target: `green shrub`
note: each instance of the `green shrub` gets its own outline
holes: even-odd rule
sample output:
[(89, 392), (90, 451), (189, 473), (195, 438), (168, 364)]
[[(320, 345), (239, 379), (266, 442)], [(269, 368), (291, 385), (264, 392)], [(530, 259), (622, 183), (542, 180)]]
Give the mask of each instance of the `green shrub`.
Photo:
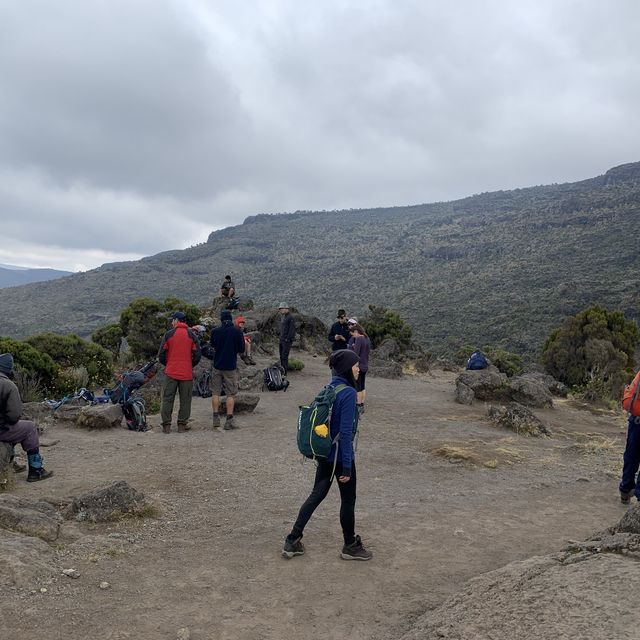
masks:
[(519, 355), (500, 348), (487, 346), (482, 349), (493, 365), (497, 367), (500, 371), (510, 377), (512, 376), (519, 375), (523, 370), (523, 360)]
[(14, 372), (14, 381), (19, 391), (20, 396), (23, 402), (38, 402), (44, 400), (46, 395), (44, 386), (40, 375), (28, 373), (18, 368)]
[(98, 328), (91, 336), (92, 341), (107, 350), (111, 352), (115, 359), (119, 353), (121, 341), (123, 336), (122, 328), (119, 323), (114, 323)]
[(200, 311), (195, 305), (188, 304), (178, 298), (167, 298), (163, 303), (151, 298), (139, 298), (134, 300), (121, 312), (120, 321), (120, 326), (131, 350), (133, 357), (137, 360), (148, 360), (156, 355), (164, 333), (170, 328), (170, 317), (172, 313), (179, 310), (184, 312), (187, 317), (185, 322), (191, 326), (199, 321)]
[(24, 375), (39, 379), (44, 390), (50, 390), (59, 368), (52, 358), (27, 342), (21, 341), (6, 337), (0, 337), (0, 353), (8, 352), (12, 354), (14, 359), (16, 373), (19, 372)]
[[(111, 353), (99, 345), (82, 339), (74, 334), (63, 335), (47, 332), (28, 338), (26, 342), (45, 354), (49, 355), (56, 364), (63, 369), (82, 367), (86, 369), (88, 377), (86, 386), (93, 388), (102, 385), (111, 380), (113, 373), (113, 361)], [(60, 380), (61, 386), (55, 385), (58, 392), (66, 391), (68, 378), (65, 373)]]
[(303, 370), (305, 365), (303, 361), (295, 358), (289, 358), (288, 363), (289, 367), (288, 367), (290, 371), (301, 371)]
[(369, 338), (374, 349), (387, 339), (392, 338), (397, 341), (402, 352), (411, 345), (412, 329), (402, 320), (398, 312), (382, 307), (374, 305), (368, 305), (368, 311), (360, 323), (363, 327)]
[(627, 320), (622, 312), (609, 310), (597, 304), (567, 319), (564, 324), (553, 332), (545, 342), (542, 354), (542, 362), (547, 372), (573, 389), (581, 390), (586, 399), (609, 400), (619, 399), (622, 387), (634, 374), (634, 356), (639, 337), (638, 327), (635, 321)]

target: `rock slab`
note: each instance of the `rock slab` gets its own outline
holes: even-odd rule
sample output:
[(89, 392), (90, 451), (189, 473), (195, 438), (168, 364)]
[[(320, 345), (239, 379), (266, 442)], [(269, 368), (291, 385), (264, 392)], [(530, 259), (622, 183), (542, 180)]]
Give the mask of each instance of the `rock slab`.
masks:
[(38, 538), (51, 542), (57, 540), (63, 519), (53, 506), (47, 502), (3, 494), (0, 498), (0, 528)]
[(120, 427), (122, 423), (123, 414), (120, 405), (109, 404), (100, 404), (92, 406), (87, 406), (81, 409), (75, 420), (77, 425), (84, 428), (95, 429), (108, 429)]
[(120, 480), (107, 486), (98, 488), (75, 497), (65, 511), (65, 517), (75, 519), (79, 521), (104, 522), (115, 520), (125, 515), (135, 515), (140, 514), (147, 504), (144, 494), (131, 487), (126, 481)]

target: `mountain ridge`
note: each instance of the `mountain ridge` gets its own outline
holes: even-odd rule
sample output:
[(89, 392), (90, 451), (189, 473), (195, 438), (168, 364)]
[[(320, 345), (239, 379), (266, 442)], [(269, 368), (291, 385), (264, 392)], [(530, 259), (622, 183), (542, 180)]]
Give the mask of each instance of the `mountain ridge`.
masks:
[(0, 319), (4, 334), (20, 337), (46, 329), (85, 334), (115, 318), (130, 299), (144, 295), (160, 298), (174, 296), (204, 306), (215, 296), (224, 273), (232, 273), (240, 294), (253, 298), (257, 304), (275, 306), (281, 299), (328, 322), (338, 307), (347, 307), (352, 314), (361, 315), (370, 303), (396, 308), (412, 327), (418, 340), (437, 351), (449, 351), (461, 344), (498, 344), (522, 353), (535, 354), (545, 337), (568, 316), (595, 302), (623, 310), (630, 318), (640, 318), (640, 267), (634, 235), (628, 232), (637, 222), (640, 211), (640, 162), (616, 166), (602, 175), (575, 182), (483, 193), (452, 201), (403, 206), (321, 212), (298, 211), (288, 214), (256, 214), (238, 225), (212, 232), (205, 243), (183, 250), (170, 250), (132, 262), (113, 263), (63, 279), (0, 291)]

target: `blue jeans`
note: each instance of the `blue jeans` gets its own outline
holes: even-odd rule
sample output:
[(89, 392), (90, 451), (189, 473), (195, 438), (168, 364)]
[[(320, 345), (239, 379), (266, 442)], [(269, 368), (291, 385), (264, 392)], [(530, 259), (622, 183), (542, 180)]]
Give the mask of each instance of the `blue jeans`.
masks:
[(640, 417), (629, 416), (628, 429), (623, 468), (622, 477), (619, 488), (621, 492), (629, 492), (635, 490), (635, 494), (640, 502), (640, 484), (636, 483), (636, 478), (640, 465)]

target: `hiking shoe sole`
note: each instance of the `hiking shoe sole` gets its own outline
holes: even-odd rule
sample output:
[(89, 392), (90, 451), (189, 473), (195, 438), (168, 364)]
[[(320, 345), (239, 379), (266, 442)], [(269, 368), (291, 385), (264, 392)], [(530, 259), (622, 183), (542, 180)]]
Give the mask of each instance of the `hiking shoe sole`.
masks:
[(351, 555), (347, 553), (341, 552), (340, 556), (343, 560), (366, 561), (371, 560), (373, 556), (371, 555), (365, 556)]
[(621, 503), (626, 505), (630, 504), (630, 501), (634, 494), (633, 490), (630, 492), (620, 492), (620, 497)]
[(287, 551), (283, 550), (282, 552), (282, 556), (287, 559), (291, 559), (296, 556), (304, 555), (304, 551)]

